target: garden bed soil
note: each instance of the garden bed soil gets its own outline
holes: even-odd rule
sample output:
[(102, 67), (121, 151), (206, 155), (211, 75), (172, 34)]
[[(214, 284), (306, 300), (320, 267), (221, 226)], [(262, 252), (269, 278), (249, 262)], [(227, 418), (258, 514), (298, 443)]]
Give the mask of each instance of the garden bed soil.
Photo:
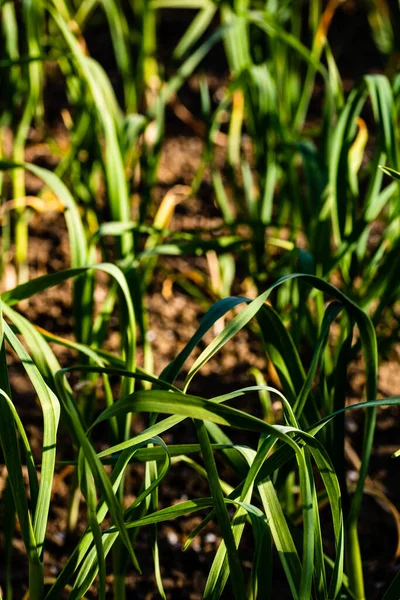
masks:
[[(369, 599), (378, 598), (395, 571), (395, 559), (398, 549), (395, 523), (387, 508), (373, 495), (375, 490), (382, 491), (395, 506), (400, 506), (400, 490), (398, 484), (398, 462), (390, 457), (399, 447), (399, 407), (390, 407), (379, 411), (370, 471), (370, 493), (366, 494), (360, 524), (360, 534)], [(150, 330), (155, 362), (155, 372), (159, 373), (185, 345), (195, 331), (204, 312), (204, 308), (175, 283), (166, 292), (165, 273), (184, 273), (193, 270), (208, 278), (207, 261), (201, 257), (190, 259), (164, 257), (146, 300), (150, 316)], [(201, 598), (207, 574), (220, 538), (217, 526), (211, 524), (196, 538), (188, 551), (183, 554), (182, 546), (189, 532), (199, 523), (200, 517), (195, 516), (159, 526), (160, 553), (164, 585), (168, 598), (197, 600)], [(249, 368), (255, 366), (265, 372), (266, 364), (260, 341), (250, 330), (240, 332), (193, 380), (191, 393), (212, 397), (254, 383), (249, 374)], [(33, 215), (30, 226), (29, 257), (31, 278), (69, 267), (68, 238), (62, 215), (55, 213)], [(67, 282), (40, 294), (23, 303), (22, 312), (32, 322), (60, 336), (72, 337), (71, 304), (71, 283)], [(67, 559), (69, 546), (65, 542), (68, 491), (71, 478), (70, 470), (60, 466), (55, 477), (48, 532), (48, 541), (45, 555), (46, 575), (50, 578), (55, 576)], [(167, 139), (161, 162), (158, 193), (161, 198), (166, 189), (180, 183), (189, 183), (200, 159), (201, 139), (177, 134)], [(39, 453), (42, 430), (40, 411), (31, 388), (18, 364), (14, 361), (11, 366), (11, 378), (15, 402), (32, 441), (33, 452)], [(172, 469), (160, 489), (160, 506), (166, 506), (190, 498), (210, 495), (206, 482), (185, 464)], [(177, 231), (218, 226), (218, 217), (211, 204), (207, 212), (205, 200), (197, 199), (180, 205), (171, 226)], [(129, 571), (128, 586), (138, 599), (158, 598), (148, 547), (147, 532), (143, 531), (139, 536), (138, 553), (144, 575)], [(400, 395), (399, 347), (395, 346), (379, 370), (379, 389), (382, 396)], [(360, 452), (362, 416), (355, 413), (347, 418), (349, 438), (348, 465), (350, 479), (355, 477), (357, 466), (354, 452)], [(349, 402), (360, 401), (364, 390), (364, 375), (361, 362), (355, 362), (351, 369), (349, 385)], [(21, 596), (26, 588), (26, 562), (21, 540), (16, 540), (13, 559), (20, 569), (14, 569), (14, 573), (19, 573)], [(165, 441), (195, 441), (195, 431), (188, 421), (169, 433)], [(139, 465), (132, 468), (128, 483), (129, 494), (133, 498), (138, 488), (143, 467)], [(65, 431), (61, 428), (58, 459), (65, 460), (71, 457), (71, 446)], [(76, 358), (70, 350), (59, 346), (55, 349), (62, 366), (72, 364)], [(241, 554), (249, 570), (251, 565), (251, 534), (242, 541)], [(260, 408), (256, 397), (251, 397), (239, 407), (260, 417)], [(290, 597), (282, 572), (276, 583), (281, 598)], [(254, 440), (245, 433), (240, 433), (236, 441), (254, 446)], [(38, 180), (27, 178), (28, 193), (37, 193)], [(145, 422), (140, 418), (133, 424), (136, 432), (145, 427)], [(0, 473), (0, 491), (4, 484), (6, 473), (3, 469)], [(206, 335), (205, 343), (212, 339), (213, 331)], [(232, 597), (228, 586), (225, 597)], [(114, 349), (112, 337), (108, 349)], [(94, 589), (88, 597), (97, 597)]]

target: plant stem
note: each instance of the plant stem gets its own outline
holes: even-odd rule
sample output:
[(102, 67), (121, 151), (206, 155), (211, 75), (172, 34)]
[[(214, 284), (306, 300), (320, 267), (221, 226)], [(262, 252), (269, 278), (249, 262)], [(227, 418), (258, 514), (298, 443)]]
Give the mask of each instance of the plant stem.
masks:
[(362, 564), (356, 521), (347, 527), (347, 543), (348, 553), (346, 559), (347, 573), (349, 580), (350, 588), (357, 600), (365, 600), (365, 595)]
[(35, 557), (29, 561), (29, 600), (43, 600), (44, 596), (44, 580), (43, 563)]

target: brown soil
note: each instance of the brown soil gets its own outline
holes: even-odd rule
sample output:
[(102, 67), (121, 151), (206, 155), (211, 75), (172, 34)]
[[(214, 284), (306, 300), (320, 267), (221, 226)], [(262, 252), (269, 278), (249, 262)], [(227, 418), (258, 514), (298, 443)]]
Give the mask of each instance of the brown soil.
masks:
[[(204, 309), (179, 286), (179, 273), (196, 272), (209, 287), (207, 260), (201, 257), (186, 259), (173, 257), (161, 259), (147, 302), (150, 316), (150, 333), (155, 359), (155, 372), (159, 373), (181, 350), (196, 330)], [(160, 551), (164, 583), (168, 598), (199, 599), (219, 540), (218, 528), (209, 525), (184, 554), (181, 549), (186, 536), (199, 523), (200, 517), (196, 516), (159, 526)], [(259, 339), (246, 329), (228, 343), (216, 358), (209, 362), (192, 384), (191, 391), (207, 397), (253, 384), (248, 372), (252, 365), (265, 371), (266, 365)], [(394, 520), (386, 505), (369, 494), (365, 498), (360, 527), (367, 581), (371, 585), (369, 598), (379, 598), (380, 590), (392, 575), (398, 543)], [(398, 419), (400, 407), (379, 410), (375, 444), (370, 468), (372, 493), (376, 489), (385, 494), (396, 506), (400, 506), (400, 492), (398, 483), (398, 462), (389, 458), (399, 445)], [(29, 252), (31, 277), (68, 267), (68, 239), (62, 215), (53, 213), (32, 216)], [(65, 540), (70, 474), (61, 466), (55, 479), (48, 532), (48, 543), (45, 557), (46, 575), (51, 578), (57, 574), (67, 559), (69, 548)], [(22, 311), (33, 322), (59, 335), (71, 338), (71, 283), (66, 283), (38, 295), (24, 303)], [(180, 183), (188, 183), (198, 163), (201, 146), (199, 138), (178, 136), (167, 139), (160, 167), (160, 189)], [(40, 454), (41, 426), (40, 414), (33, 392), (19, 366), (13, 361), (11, 372), (14, 399), (32, 441), (34, 453)], [(172, 468), (161, 488), (160, 505), (164, 507), (187, 498), (206, 496), (209, 492), (205, 481), (186, 465)], [(148, 533), (144, 531), (139, 535), (138, 554), (144, 575), (129, 572), (128, 585), (138, 599), (158, 598), (152, 571), (152, 562), (148, 552)], [(219, 225), (211, 206), (208, 217), (199, 198), (180, 206), (172, 224), (173, 229), (189, 230)], [(396, 346), (380, 368), (379, 389), (383, 396), (400, 395), (399, 350)], [(362, 417), (356, 413), (347, 418), (349, 437), (349, 478), (354, 477), (357, 469), (354, 448), (359, 452)], [(356, 363), (350, 374), (349, 401), (360, 400), (364, 388), (364, 376), (361, 365)], [(180, 440), (195, 441), (195, 433), (190, 423), (185, 423), (164, 437), (169, 442)], [(13, 559), (21, 568), (15, 571), (21, 578), (21, 590), (26, 588), (26, 567), (22, 542), (16, 540)], [(70, 457), (71, 448), (65, 432), (60, 428), (59, 460)], [(129, 493), (134, 496), (140, 481), (141, 466), (134, 466), (129, 481)], [(57, 346), (56, 351), (62, 365), (71, 364), (75, 358), (70, 351)], [(251, 559), (251, 539), (245, 539), (242, 545), (242, 555), (249, 566)], [(257, 398), (250, 398), (241, 408), (260, 415)], [(234, 440), (254, 446), (254, 440), (241, 432)], [(283, 576), (278, 578), (279, 594), (284, 599), (287, 593)], [(146, 425), (142, 419), (135, 421), (134, 428), (138, 431)], [(212, 330), (205, 338), (205, 345), (214, 337)], [(4, 467), (0, 473), (0, 486), (4, 486)], [(36, 186), (38, 181), (27, 181), (28, 185)], [(385, 548), (380, 547), (385, 534)], [(171, 278), (171, 286), (164, 283)], [(226, 597), (231, 597), (228, 587)], [(108, 343), (113, 347), (112, 337)]]

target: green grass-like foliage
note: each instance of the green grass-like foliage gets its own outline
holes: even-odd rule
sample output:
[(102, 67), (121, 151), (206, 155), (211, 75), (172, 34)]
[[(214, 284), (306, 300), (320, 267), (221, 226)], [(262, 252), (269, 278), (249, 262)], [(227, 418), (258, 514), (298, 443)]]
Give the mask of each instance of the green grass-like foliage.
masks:
[[(365, 75), (346, 95), (327, 34), (341, 3), (235, 0), (229, 3), (210, 0), (23, 0), (17, 3), (0, 0), (2, 97), (0, 118), (1, 276), (16, 268), (17, 286), (3, 290), (0, 302), (0, 443), (7, 476), (3, 505), (1, 598), (13, 598), (13, 543), (18, 522), (27, 560), (26, 581), (30, 600), (57, 600), (66, 589), (72, 599), (84, 598), (94, 583), (96, 597), (107, 598), (107, 575), (113, 574), (113, 598), (123, 600), (129, 570), (141, 571), (137, 540), (141, 528), (148, 528), (157, 591), (166, 599), (156, 525), (199, 512), (203, 520), (188, 537), (184, 551), (209, 522), (214, 521), (221, 536), (202, 597), (216, 600), (225, 592), (238, 600), (275, 598), (274, 562), (279, 560), (293, 599), (366, 598), (357, 528), (372, 448), (377, 407), (400, 404), (399, 398), (377, 399), (378, 348), (376, 330), (391, 332), (378, 342), (382, 353), (398, 338), (398, 324), (392, 322), (399, 291), (399, 76)], [(218, 102), (213, 99), (205, 76), (199, 78), (200, 127), (204, 142), (201, 160), (190, 187), (171, 190), (156, 204), (159, 162), (165, 138), (166, 110), (192, 75), (206, 70), (210, 51), (223, 51), (230, 77)], [(210, 279), (180, 275), (177, 283), (207, 309), (192, 338), (159, 375), (154, 373), (147, 299), (155, 271), (166, 277), (162, 256), (206, 256), (214, 270)], [(265, 357), (275, 370), (274, 387), (260, 370), (252, 369), (255, 385), (212, 398), (193, 395), (189, 389), (198, 372), (246, 326), (262, 340)], [(82, 495), (85, 507), (85, 530), (59, 574), (46, 586), (44, 560), (53, 484), (61, 465), (57, 465), (60, 423), (69, 438), (73, 478), (70, 486), (68, 534), (76, 532)], [(55, 208), (65, 217), (71, 267), (31, 280), (28, 256), (31, 211)], [(32, 297), (69, 280), (73, 282), (71, 298), (74, 338), (60, 337), (31, 323), (26, 307)], [(190, 199), (199, 195), (207, 172), (221, 220), (216, 230), (183, 232), (170, 227), (179, 193)], [(10, 357), (22, 365), (38, 399), (44, 428), (39, 454), (33, 451), (10, 375)], [(209, 496), (159, 507), (168, 472), (183, 463), (208, 482)], [(373, 41), (383, 58), (396, 50), (396, 11), (384, 1), (364, 3)], [(344, 413), (362, 409), (364, 435), (357, 484), (349, 487), (346, 478)], [(158, 24), (167, 9), (193, 16), (172, 54), (172, 70), (156, 63), (164, 38)], [(53, 138), (47, 116), (46, 89), (56, 82), (63, 85), (66, 145)], [(362, 356), (366, 378), (365, 399), (350, 407), (345, 406), (348, 365)], [(53, 170), (25, 161), (31, 129), (39, 134), (58, 161)], [(108, 33), (103, 59), (113, 66), (117, 90), (102, 65), (90, 55), (88, 45), (98, 25)], [(128, 506), (124, 503), (125, 485), (133, 464), (145, 463), (137, 498)], [(176, 426), (186, 420), (198, 441), (167, 444)], [(251, 572), (244, 570), (240, 544), (246, 528), (253, 532)], [(257, 392), (262, 418), (235, 407), (235, 401)], [(118, 348), (114, 354), (103, 350), (116, 315)], [(27, 195), (26, 172), (44, 183), (36, 199)], [(255, 289), (254, 299), (233, 295), (241, 277)], [(57, 347), (67, 347), (75, 358), (67, 366), (59, 363)], [(400, 579), (396, 576), (384, 598), (388, 600), (400, 597)], [(105, 298), (98, 307), (96, 273), (101, 275)], [(326, 537), (324, 506), (329, 506), (332, 535)], [(312, 105), (317, 82), (322, 96), (317, 115)], [(248, 431), (249, 446), (237, 443), (237, 430)], [(271, 400), (280, 401), (283, 419), (276, 421)], [(140, 413), (148, 426), (138, 432), (132, 425)], [(220, 169), (219, 146), (226, 148), (226, 165)], [(107, 432), (100, 451), (97, 431)], [(217, 331), (206, 346), (203, 337)], [(252, 149), (245, 151), (244, 135)], [(138, 344), (144, 353), (138, 362)]]
[[(293, 597), (336, 597), (350, 585), (344, 566), (345, 552), (358, 552), (351, 535), (356, 526), (372, 440), (376, 406), (397, 400), (361, 403), (366, 412), (363, 463), (356, 492), (348, 509), (343, 511), (341, 497), (347, 493), (343, 475), (343, 448), (337, 445), (338, 438), (344, 439), (342, 412), (346, 410), (343, 389), (346, 367), (345, 353), (350, 360), (348, 339), (353, 326), (357, 325), (367, 371), (368, 397), (375, 397), (377, 359), (375, 334), (370, 319), (338, 290), (321, 279), (305, 275), (292, 275), (335, 299), (326, 308), (320, 336), (307, 375), (291, 337), (277, 314), (265, 302), (273, 288), (252, 301), (233, 297), (220, 301), (209, 310), (193, 338), (159, 378), (127, 366), (126, 360), (101, 355), (91, 348), (69, 342), (71, 346), (90, 357), (92, 365), (75, 366), (74, 370), (101, 375), (105, 383), (110, 375), (122, 377), (123, 381), (148, 381), (154, 387), (125, 393), (110, 399), (110, 404), (89, 427), (82, 407), (69, 386), (66, 377), (48, 343), (52, 336), (41, 333), (10, 305), (70, 277), (80, 276), (80, 268), (33, 280), (4, 294), (2, 305), (4, 315), (12, 327), (3, 319), (2, 366), (2, 422), (0, 434), (15, 506), (29, 562), (30, 597), (43, 597), (43, 550), (52, 483), (60, 413), (78, 452), (79, 484), (88, 505), (88, 528), (46, 597), (55, 599), (66, 584), (72, 585), (72, 597), (82, 597), (98, 574), (99, 597), (105, 597), (105, 557), (119, 540), (126, 545), (134, 565), (140, 569), (128, 531), (208, 508), (212, 511), (206, 519), (217, 518), (223, 538), (210, 573), (205, 592), (206, 597), (219, 597), (230, 577), (236, 597), (256, 597), (272, 587), (265, 575), (272, 572), (271, 539), (277, 548)], [(195, 374), (230, 339), (254, 317), (258, 323), (268, 353), (279, 371), (284, 392), (258, 385), (220, 397), (208, 399), (190, 395), (187, 390)], [(14, 406), (7, 376), (6, 345), (11, 346), (23, 364), (39, 398), (43, 414), (44, 432), (39, 484), (27, 434)], [(194, 453), (201, 453), (211, 491), (209, 498), (191, 500), (167, 508), (152, 510), (145, 500), (157, 490), (170, 467)], [(333, 398), (334, 402), (323, 407), (316, 404), (313, 382), (317, 369), (322, 364), (330, 325), (344, 311), (343, 328), (348, 332), (339, 353), (340, 369), (334, 369), (334, 377), (327, 381), (326, 399)], [(230, 400), (263, 388), (278, 396), (282, 403), (285, 424), (272, 424), (230, 406)], [(291, 519), (280, 507), (276, 475), (288, 463), (299, 479), (303, 533), (294, 535)], [(140, 433), (121, 437), (116, 432), (116, 443), (98, 454), (91, 436), (101, 421), (123, 423), (134, 413), (151, 413), (149, 427)], [(183, 390), (172, 385), (194, 347), (220, 316), (240, 303), (245, 305), (197, 359), (187, 374)], [(152, 471), (132, 505), (124, 510), (118, 500), (118, 491), (131, 460), (145, 461)], [(335, 554), (329, 558), (324, 555), (316, 483), (317, 471), (323, 482), (333, 521)], [(167, 445), (158, 437), (185, 419), (193, 419), (199, 444)], [(245, 581), (237, 551), (246, 523), (253, 528), (255, 542), (253, 571), (249, 581)], [(221, 453), (235, 470), (238, 486), (227, 494), (226, 485), (220, 479), (214, 457), (214, 453)], [(235, 445), (228, 436), (237, 429), (251, 431), (256, 436), (254, 448)], [(109, 272), (127, 293), (123, 273), (111, 265), (98, 266)], [(28, 466), (30, 507), (22, 472), (24, 462)], [(100, 526), (108, 512), (113, 526), (105, 530)], [(105, 472), (103, 462), (107, 458), (112, 465), (111, 475)], [(226, 508), (231, 503), (237, 508), (231, 519)], [(16, 331), (23, 336), (29, 352), (19, 342)], [(171, 416), (156, 418), (157, 413)]]

